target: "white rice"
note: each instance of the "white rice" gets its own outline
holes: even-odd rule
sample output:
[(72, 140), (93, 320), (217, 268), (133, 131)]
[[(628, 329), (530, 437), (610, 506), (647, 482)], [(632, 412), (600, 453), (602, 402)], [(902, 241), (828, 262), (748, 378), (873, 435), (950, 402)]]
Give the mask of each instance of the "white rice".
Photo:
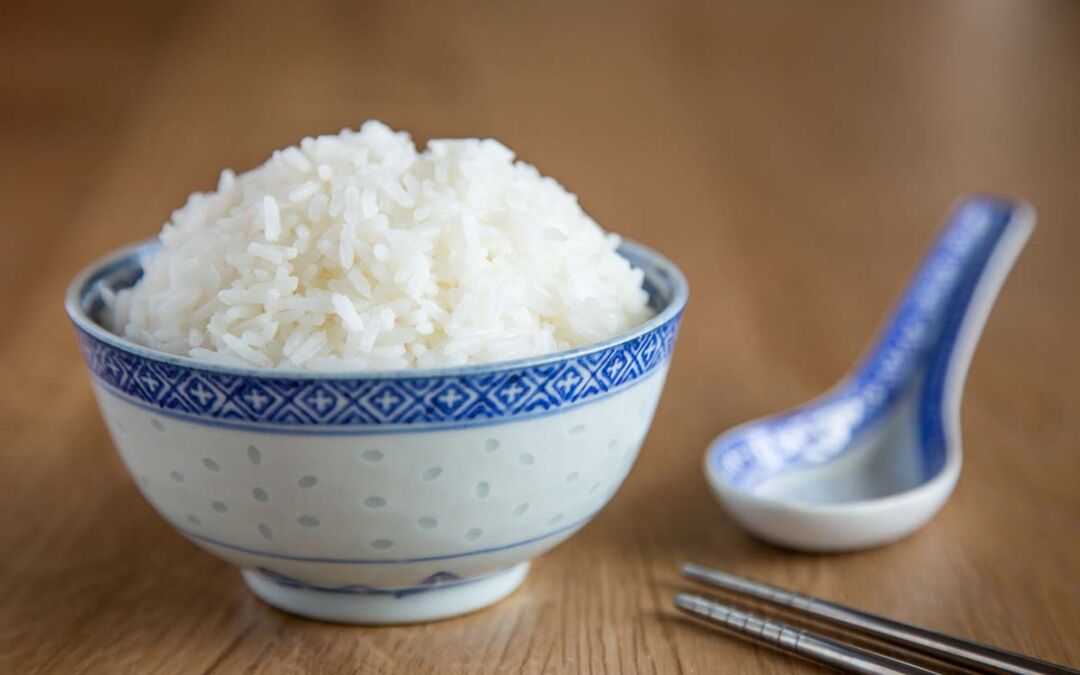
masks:
[(433, 140), (419, 153), (408, 135), (371, 120), (358, 131), (304, 139), (298, 146), (275, 152), (265, 164), (240, 175), (224, 170), (214, 193), (194, 193), (161, 232), (162, 247), (143, 263), (145, 274), (137, 285), (106, 298), (109, 322), (116, 333), (155, 349), (213, 362), (257, 367), (338, 370), (425, 368), (503, 361), (587, 345), (623, 332), (650, 316), (641, 273), (615, 252), (619, 238), (604, 231), (579, 207), (575, 196), (493, 139)]

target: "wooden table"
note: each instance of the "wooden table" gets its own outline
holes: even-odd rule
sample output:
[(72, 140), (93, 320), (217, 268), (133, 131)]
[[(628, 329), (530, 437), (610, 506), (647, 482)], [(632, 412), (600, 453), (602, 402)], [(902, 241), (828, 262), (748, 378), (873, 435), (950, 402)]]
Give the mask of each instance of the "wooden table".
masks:
[[(1007, 1), (682, 4), (636, 2), (604, 7), (546, 3), (405, 7), (400, 3), (226, 1), (73, 3), (69, 8), (6, 5), (0, 25), (0, 185), (2, 338), (0, 541), (0, 673), (685, 672), (784, 672), (813, 667), (688, 623), (670, 609), (680, 561), (695, 560), (966, 637), (1080, 666), (1080, 51), (1080, 3)], [(291, 618), (256, 601), (233, 570), (174, 533), (140, 497), (107, 440), (60, 301), (65, 284), (82, 265), (115, 246), (153, 234), (192, 189), (209, 189), (223, 165), (245, 170), (303, 135), (357, 125), (380, 118), (424, 140), (432, 136), (493, 135), (578, 193), (587, 210), (604, 226), (657, 246), (684, 267), (693, 295), (664, 399), (637, 466), (611, 505), (584, 531), (538, 562), (524, 588), (495, 608), (439, 624), (377, 629), (339, 627)], [(778, 550), (741, 533), (714, 502), (701, 477), (701, 454), (713, 435), (740, 421), (793, 405), (828, 387), (853, 362), (952, 200), (974, 189), (1027, 197), (1039, 208), (1041, 224), (999, 299), (973, 365), (963, 410), (966, 467), (951, 502), (929, 526), (901, 543), (862, 553), (818, 557)]]

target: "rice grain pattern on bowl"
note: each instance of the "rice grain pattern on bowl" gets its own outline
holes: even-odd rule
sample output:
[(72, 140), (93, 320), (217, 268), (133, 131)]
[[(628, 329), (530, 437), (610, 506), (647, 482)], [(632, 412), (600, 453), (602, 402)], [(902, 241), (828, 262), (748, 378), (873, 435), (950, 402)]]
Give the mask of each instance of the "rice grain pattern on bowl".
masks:
[[(116, 309), (122, 303), (138, 304), (133, 287), (148, 275), (164, 244), (156, 241), (119, 251), (87, 267), (70, 285), (66, 298), (102, 415), (121, 456), (145, 497), (168, 522), (203, 549), (238, 566), (251, 590), (269, 603), (299, 615), (340, 622), (391, 623), (431, 620), (460, 614), (494, 603), (521, 585), (531, 560), (576, 532), (610, 500), (630, 469), (647, 432), (663, 386), (687, 292), (686, 281), (676, 267), (654, 251), (623, 241), (614, 254), (632, 271), (649, 309), (627, 310), (615, 335), (571, 341), (573, 322), (558, 326), (522, 321), (550, 337), (552, 352), (537, 338), (524, 358), (496, 360), (497, 353), (473, 347), (426, 368), (419, 359), (393, 370), (377, 369), (374, 357), (358, 365), (342, 354), (313, 349), (331, 366), (316, 370), (307, 360), (290, 368), (284, 340), (263, 350), (270, 364), (257, 364), (215, 347), (214, 356), (142, 343), (109, 330), (112, 325), (162, 327)], [(314, 330), (344, 318), (315, 304), (296, 310), (295, 324)], [(239, 305), (229, 305), (219, 321), (249, 320), (251, 310), (227, 313)], [(454, 341), (461, 321), (435, 340), (444, 346)], [(177, 269), (164, 273), (179, 278), (188, 272)]]

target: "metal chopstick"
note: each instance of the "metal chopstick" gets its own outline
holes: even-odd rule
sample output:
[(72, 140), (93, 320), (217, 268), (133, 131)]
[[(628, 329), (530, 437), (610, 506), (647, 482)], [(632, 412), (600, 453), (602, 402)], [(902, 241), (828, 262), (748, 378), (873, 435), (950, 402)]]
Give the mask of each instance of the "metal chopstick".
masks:
[(1079, 671), (1031, 657), (939, 633), (857, 610), (852, 608), (796, 593), (694, 564), (685, 564), (682, 571), (686, 577), (740, 596), (762, 600), (798, 614), (809, 616), (899, 645), (914, 651), (932, 655), (945, 661), (977, 669), (982, 672), (1033, 675), (1080, 675)]
[(681, 593), (676, 596), (675, 603), (680, 610), (719, 625), (760, 642), (815, 662), (830, 666), (841, 671), (871, 675), (922, 675), (935, 672), (905, 662), (834, 641), (825, 637), (778, 622), (762, 618), (689, 594)]

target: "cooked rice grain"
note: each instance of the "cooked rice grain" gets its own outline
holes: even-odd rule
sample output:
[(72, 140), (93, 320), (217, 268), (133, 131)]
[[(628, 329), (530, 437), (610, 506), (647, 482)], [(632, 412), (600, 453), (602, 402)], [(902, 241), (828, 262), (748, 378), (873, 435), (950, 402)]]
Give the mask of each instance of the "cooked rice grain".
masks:
[(245, 366), (334, 370), (425, 368), (483, 363), (537, 355), (599, 342), (626, 330), (650, 316), (641, 273), (615, 252), (619, 238), (605, 232), (580, 208), (574, 195), (492, 139), (433, 140), (419, 153), (408, 135), (371, 120), (358, 131), (304, 139), (298, 146), (275, 152), (266, 163), (242, 175), (223, 170), (215, 193), (194, 193), (161, 232), (161, 248), (143, 262), (145, 276), (132, 288), (104, 296), (115, 332), (154, 349), (219, 363)]

